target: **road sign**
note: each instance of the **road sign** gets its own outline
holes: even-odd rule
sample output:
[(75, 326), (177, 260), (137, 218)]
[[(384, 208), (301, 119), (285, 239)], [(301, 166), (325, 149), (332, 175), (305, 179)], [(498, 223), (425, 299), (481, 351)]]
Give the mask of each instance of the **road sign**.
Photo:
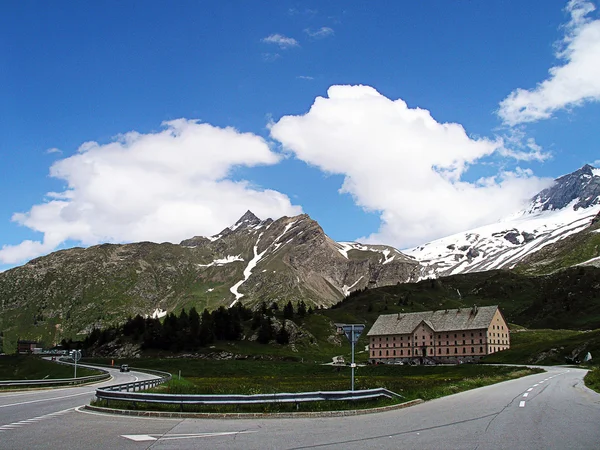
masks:
[(356, 366), (354, 359), (354, 349), (355, 345), (363, 331), (366, 325), (360, 324), (338, 324), (342, 329), (347, 338), (351, 344), (352, 354), (352, 358), (350, 366), (351, 368), (351, 390), (354, 391), (354, 373)]
[(353, 344), (357, 342), (365, 327), (364, 325), (360, 324), (355, 324), (353, 325), (343, 325), (342, 328), (349, 342)]
[(74, 361), (79, 361), (81, 358), (81, 351), (79, 350), (75, 350), (71, 351), (71, 356)]

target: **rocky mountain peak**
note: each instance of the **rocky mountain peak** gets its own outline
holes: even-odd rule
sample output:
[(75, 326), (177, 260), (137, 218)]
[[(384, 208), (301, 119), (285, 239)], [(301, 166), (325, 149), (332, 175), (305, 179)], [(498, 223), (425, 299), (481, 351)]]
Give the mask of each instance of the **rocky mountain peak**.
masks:
[(229, 229), (233, 230), (237, 229), (241, 227), (245, 228), (250, 226), (254, 226), (260, 224), (261, 220), (253, 213), (248, 209), (244, 215)]
[(597, 169), (587, 163), (579, 169), (569, 174), (560, 177), (556, 179), (553, 185), (537, 194), (532, 200), (531, 206), (527, 212), (538, 212), (542, 211), (563, 209), (574, 201), (573, 209), (586, 208), (600, 203), (600, 177)]

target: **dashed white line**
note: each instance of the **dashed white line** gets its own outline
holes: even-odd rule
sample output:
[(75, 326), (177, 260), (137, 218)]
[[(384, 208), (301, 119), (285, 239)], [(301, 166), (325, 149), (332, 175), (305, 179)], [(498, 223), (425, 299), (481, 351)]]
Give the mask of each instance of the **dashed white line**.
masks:
[(519, 407), (525, 407), (526, 402), (525, 401), (521, 401), (519, 404)]
[(524, 393), (523, 396), (523, 397), (527, 398), (525, 397), (528, 397), (529, 394), (528, 393)]
[(38, 422), (42, 420), (53, 418), (64, 414), (69, 412), (75, 408), (70, 408), (68, 409), (48, 414), (34, 418), (0, 426), (0, 432), (17, 429), (27, 425), (31, 425)]
[(526, 391), (529, 392), (530, 392), (534, 389), (532, 388), (530, 388)]
[(536, 387), (540, 384), (534, 384), (533, 387)]

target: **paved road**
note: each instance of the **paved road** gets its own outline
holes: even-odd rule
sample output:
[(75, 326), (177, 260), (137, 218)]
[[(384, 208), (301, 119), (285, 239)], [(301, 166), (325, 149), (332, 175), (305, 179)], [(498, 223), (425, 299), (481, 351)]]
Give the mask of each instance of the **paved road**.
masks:
[[(234, 420), (157, 419), (117, 417), (71, 409), (60, 415), (19, 427), (0, 431), (0, 449), (42, 449), (59, 447), (66, 450), (87, 448), (152, 449), (179, 449), (200, 448), (223, 449), (367, 449), (467, 449), (471, 450), (528, 449), (600, 449), (600, 395), (586, 388), (582, 380), (585, 370), (552, 367), (546, 372), (454, 395), (405, 409), (384, 413), (343, 418)], [(6, 423), (4, 413), (7, 408), (0, 410), (2, 423)], [(83, 404), (87, 399), (83, 396), (73, 403)]]
[[(144, 373), (134, 372), (122, 373), (117, 369), (107, 369), (113, 377), (105, 382), (84, 386), (0, 393), (0, 448), (20, 449), (30, 448), (19, 444), (19, 440), (13, 441), (11, 435), (17, 436), (22, 431), (30, 427), (35, 432), (38, 425), (45, 423), (52, 427), (65, 428), (68, 419), (64, 419), (77, 408), (82, 405), (88, 404), (94, 395), (96, 387), (147, 379), (156, 377)], [(47, 438), (42, 434), (37, 437), (39, 448), (49, 448)]]

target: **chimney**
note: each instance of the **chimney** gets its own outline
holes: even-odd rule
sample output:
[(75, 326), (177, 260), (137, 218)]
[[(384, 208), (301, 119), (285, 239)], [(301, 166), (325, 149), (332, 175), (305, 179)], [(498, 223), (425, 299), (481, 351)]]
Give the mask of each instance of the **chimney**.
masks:
[(473, 315), (476, 315), (478, 311), (477, 305), (475, 303), (472, 308), (472, 311), (471, 311)]

